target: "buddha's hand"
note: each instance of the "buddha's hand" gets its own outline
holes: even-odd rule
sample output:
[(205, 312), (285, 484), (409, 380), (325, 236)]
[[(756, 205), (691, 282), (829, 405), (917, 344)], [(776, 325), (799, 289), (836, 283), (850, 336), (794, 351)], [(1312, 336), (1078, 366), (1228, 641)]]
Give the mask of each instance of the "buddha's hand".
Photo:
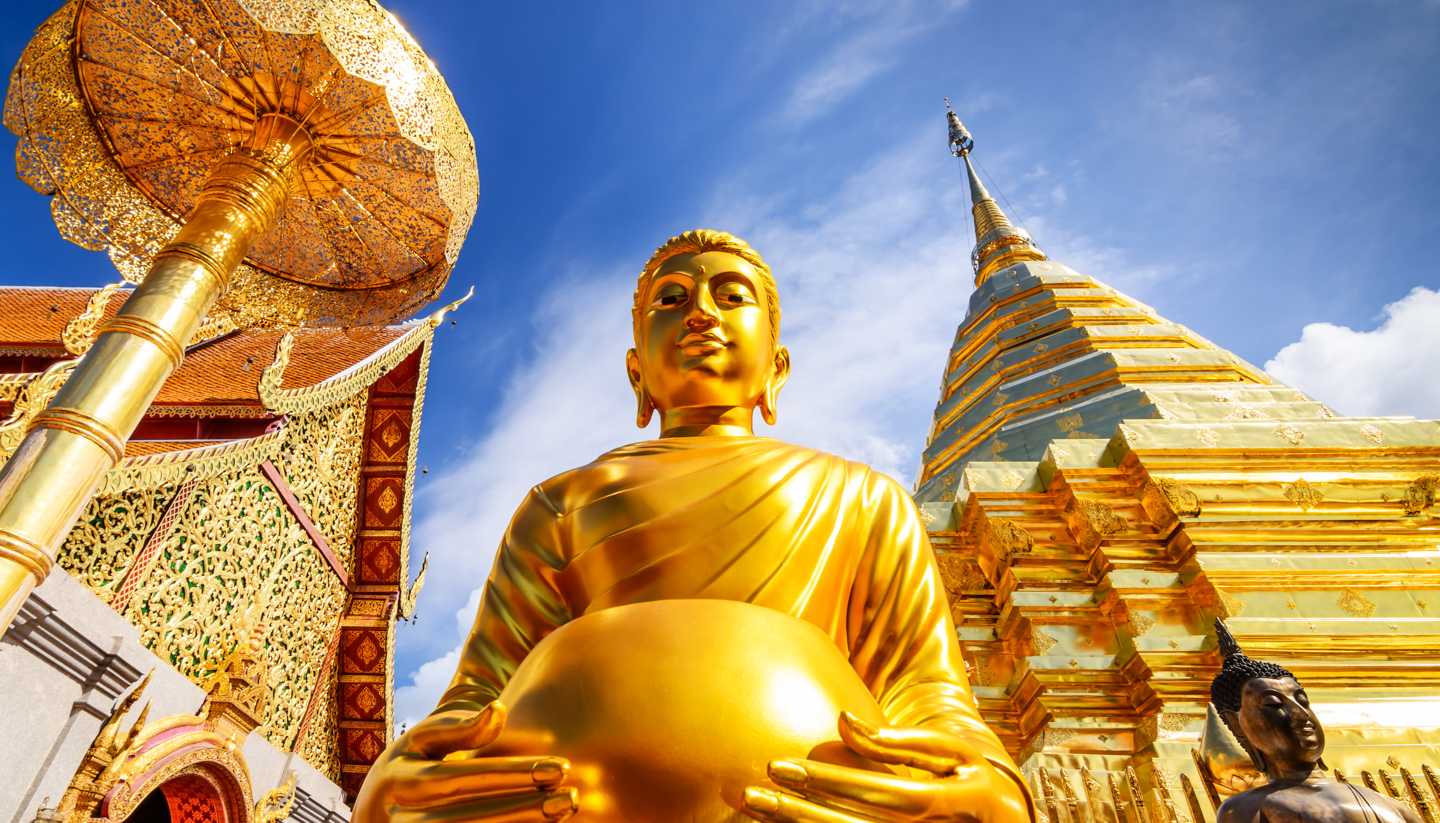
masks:
[(850, 749), (871, 761), (908, 768), (912, 776), (906, 777), (802, 759), (771, 760), (768, 775), (783, 791), (761, 786), (748, 787), (744, 796), (745, 812), (754, 819), (787, 823), (870, 823), (874, 821), (978, 821), (982, 823), (1024, 823), (1030, 819), (1028, 801), (1018, 784), (980, 755), (964, 737), (947, 731), (914, 727), (875, 728), (846, 712), (841, 715), (839, 726), (841, 738)]
[(494, 742), (505, 725), (506, 708), (496, 700), (480, 711), (453, 710), (430, 715), (397, 739), (372, 767), (358, 797), (352, 815), (353, 823), (422, 823), (435, 820), (449, 822), (494, 820), (515, 823), (523, 821), (557, 821), (571, 816), (578, 809), (576, 789), (561, 786), (571, 766), (566, 759), (554, 757), (483, 757), (483, 749)]

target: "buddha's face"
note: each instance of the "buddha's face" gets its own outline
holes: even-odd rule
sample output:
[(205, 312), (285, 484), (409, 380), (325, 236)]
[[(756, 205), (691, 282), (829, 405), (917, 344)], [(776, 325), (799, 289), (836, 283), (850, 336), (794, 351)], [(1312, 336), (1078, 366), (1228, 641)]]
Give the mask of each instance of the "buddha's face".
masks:
[(640, 381), (660, 412), (695, 407), (754, 408), (770, 381), (784, 379), (789, 357), (780, 357), (770, 322), (770, 306), (760, 273), (744, 259), (725, 252), (712, 251), (695, 254), (683, 254), (667, 259), (651, 278), (642, 299), (635, 348), (628, 353), (627, 362), (632, 381)]
[(1319, 763), (1324, 747), (1323, 729), (1311, 708), (1307, 694), (1294, 678), (1254, 678), (1247, 682), (1241, 694), (1241, 702), (1238, 718), (1240, 727), (1252, 747), (1260, 752), (1270, 764), (1287, 769)]

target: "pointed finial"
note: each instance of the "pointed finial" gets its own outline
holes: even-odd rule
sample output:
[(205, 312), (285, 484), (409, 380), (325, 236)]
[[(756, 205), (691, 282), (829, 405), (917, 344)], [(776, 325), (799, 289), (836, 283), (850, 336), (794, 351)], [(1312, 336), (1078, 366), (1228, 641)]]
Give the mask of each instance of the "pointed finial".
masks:
[(116, 751), (118, 752), (132, 747), (147, 724), (152, 704), (149, 700), (145, 702), (132, 725), (123, 745)]
[(117, 701), (109, 716), (98, 731), (92, 745), (92, 751), (109, 754), (113, 754), (123, 749), (128, 737), (120, 735), (120, 728), (124, 717), (139, 699), (150, 683), (154, 673), (152, 668), (127, 695)]
[(965, 157), (972, 150), (974, 145), (972, 136), (953, 109), (948, 95), (944, 100), (947, 112), (947, 119), (949, 130), (949, 142), (952, 155), (956, 157)]
[(951, 106), (950, 99), (945, 97), (949, 133), (949, 144), (952, 155), (961, 159), (965, 167), (970, 190), (976, 242), (972, 255), (972, 265), (977, 286), (997, 270), (1016, 262), (1045, 260), (1046, 256), (1031, 240), (1027, 232), (1012, 224), (981, 181), (970, 156), (974, 146), (973, 137)]

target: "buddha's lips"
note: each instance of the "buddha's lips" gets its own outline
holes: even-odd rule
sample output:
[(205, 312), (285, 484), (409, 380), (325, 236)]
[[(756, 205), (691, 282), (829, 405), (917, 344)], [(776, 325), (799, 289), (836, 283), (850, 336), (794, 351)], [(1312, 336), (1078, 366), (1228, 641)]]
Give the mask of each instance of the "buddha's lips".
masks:
[(689, 334), (682, 338), (676, 346), (686, 351), (695, 350), (706, 353), (717, 351), (725, 347), (725, 341), (713, 334), (706, 333), (702, 334)]

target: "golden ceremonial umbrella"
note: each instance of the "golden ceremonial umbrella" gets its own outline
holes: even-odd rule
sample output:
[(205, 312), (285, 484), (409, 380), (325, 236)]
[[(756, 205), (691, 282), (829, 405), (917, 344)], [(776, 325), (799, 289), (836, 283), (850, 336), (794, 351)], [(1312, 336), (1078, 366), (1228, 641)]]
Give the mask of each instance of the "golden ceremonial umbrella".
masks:
[(0, 632), (4, 631), (26, 594), (46, 576), (61, 541), (104, 473), (122, 458), (125, 443), (206, 315), (222, 314), (241, 325), (334, 325), (383, 322), (406, 316), (440, 293), (470, 225), (479, 189), (472, 138), (446, 85), (433, 65), (395, 18), (371, 0), (71, 0), (40, 27), (13, 71), (4, 109), (5, 125), (18, 135), (17, 164), (21, 178), (47, 196), (60, 234), (87, 249), (106, 250), (125, 278), (139, 284), (0, 472)]

